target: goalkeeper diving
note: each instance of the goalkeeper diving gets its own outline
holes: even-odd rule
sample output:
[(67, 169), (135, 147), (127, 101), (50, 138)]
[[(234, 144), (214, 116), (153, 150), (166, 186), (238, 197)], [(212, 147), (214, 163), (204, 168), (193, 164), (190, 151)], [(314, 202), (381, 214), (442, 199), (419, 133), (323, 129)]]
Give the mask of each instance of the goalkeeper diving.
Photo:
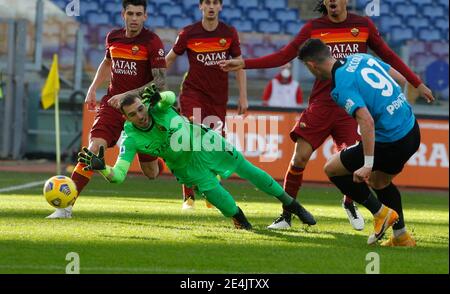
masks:
[(316, 225), (314, 217), (294, 199), (286, 193), (276, 181), (264, 171), (253, 165), (238, 151), (219, 134), (214, 131), (192, 122), (178, 113), (173, 107), (176, 100), (175, 93), (168, 91), (159, 93), (154, 85), (144, 90), (141, 95), (127, 95), (120, 102), (120, 110), (126, 119), (121, 141), (120, 152), (113, 168), (105, 164), (103, 147), (97, 155), (85, 148), (78, 155), (78, 161), (87, 165), (84, 169), (97, 171), (112, 183), (122, 183), (125, 179), (128, 171), (137, 152), (162, 158), (179, 183), (193, 188), (199, 192), (225, 216), (232, 219), (236, 228), (249, 230), (253, 228), (231, 195), (220, 183), (217, 176), (226, 179), (235, 173), (240, 177), (249, 181), (260, 190), (282, 202), (284, 209), (298, 216), (303, 223), (310, 225)]

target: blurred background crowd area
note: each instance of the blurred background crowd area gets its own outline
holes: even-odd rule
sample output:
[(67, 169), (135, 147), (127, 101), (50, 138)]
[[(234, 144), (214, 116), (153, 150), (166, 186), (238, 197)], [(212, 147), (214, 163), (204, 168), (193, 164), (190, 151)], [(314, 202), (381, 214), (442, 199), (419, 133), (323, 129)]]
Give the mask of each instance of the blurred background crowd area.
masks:
[[(36, 58), (43, 58), (39, 68), (30, 67), (26, 72), (25, 87), (27, 102), (26, 108), (32, 113), (40, 113), (40, 115), (29, 115), (26, 123), (31, 130), (40, 124), (47, 124), (51, 117), (50, 113), (43, 114), (39, 104), (40, 90), (48, 72), (53, 54), (58, 53), (63, 90), (60, 98), (67, 115), (79, 116), (84, 99), (83, 94), (89, 86), (105, 53), (105, 38), (108, 31), (123, 26), (121, 0), (79, 0), (79, 15), (68, 16), (65, 9), (73, 0), (20, 0), (14, 1), (0, 0), (0, 87), (4, 93), (8, 53), (11, 47), (11, 20), (26, 19), (26, 39), (24, 43), (27, 63), (34, 63)], [(366, 7), (371, 3), (379, 4), (375, 14), (371, 16), (386, 41), (434, 92), (438, 100), (434, 105), (428, 106), (414, 94), (414, 89), (410, 89), (408, 96), (416, 111), (430, 115), (448, 115), (449, 86), (448, 81), (449, 41), (448, 0), (349, 0), (349, 10), (366, 16)], [(240, 35), (243, 58), (259, 57), (275, 52), (290, 42), (309, 19), (320, 16), (314, 9), (318, 1), (312, 0), (224, 0), (221, 15), (223, 21), (236, 27)], [(148, 19), (145, 25), (158, 34), (163, 41), (167, 52), (171, 49), (180, 29), (201, 19), (201, 12), (198, 7), (198, 0), (149, 0), (148, 5)], [(261, 97), (266, 83), (280, 71), (276, 69), (247, 70), (249, 102), (251, 106), (262, 106)], [(177, 92), (184, 74), (188, 69), (188, 59), (184, 57), (178, 59), (168, 75), (169, 87)], [(298, 80), (303, 90), (306, 104), (314, 79), (305, 67), (294, 62), (294, 78)], [(230, 82), (230, 102), (236, 101), (238, 93), (236, 82)], [(68, 133), (79, 132), (75, 122), (69, 128)], [(43, 4), (43, 13), (39, 16), (38, 2)], [(41, 35), (39, 31), (38, 21), (42, 21)], [(43, 134), (41, 129), (36, 135)]]

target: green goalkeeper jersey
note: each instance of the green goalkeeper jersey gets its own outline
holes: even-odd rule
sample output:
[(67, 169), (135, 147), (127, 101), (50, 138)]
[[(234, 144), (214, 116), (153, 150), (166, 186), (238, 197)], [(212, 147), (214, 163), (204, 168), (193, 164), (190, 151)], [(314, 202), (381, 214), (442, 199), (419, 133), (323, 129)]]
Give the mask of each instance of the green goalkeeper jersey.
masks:
[(153, 107), (149, 107), (148, 111), (151, 122), (149, 128), (144, 130), (138, 128), (128, 121), (125, 123), (120, 146), (120, 153), (113, 170), (114, 174), (112, 182), (123, 182), (130, 166), (137, 153), (146, 154), (157, 157), (163, 158), (170, 170), (183, 170), (190, 163), (194, 153), (203, 151), (215, 153), (220, 150), (225, 151), (234, 151), (233, 146), (228, 143), (217, 133), (196, 124), (191, 123), (188, 119), (180, 115), (173, 107), (176, 100), (175, 94), (170, 91), (160, 93), (162, 99)]

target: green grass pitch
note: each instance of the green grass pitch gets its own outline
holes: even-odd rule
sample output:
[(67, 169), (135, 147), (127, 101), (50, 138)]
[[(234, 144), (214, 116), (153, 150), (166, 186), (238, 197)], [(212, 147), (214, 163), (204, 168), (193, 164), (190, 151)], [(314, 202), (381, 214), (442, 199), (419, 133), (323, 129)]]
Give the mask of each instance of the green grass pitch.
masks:
[[(65, 259), (69, 252), (79, 253), (81, 273), (215, 274), (240, 273), (308, 273), (312, 274), (331, 273), (366, 273), (367, 253), (376, 252), (380, 257), (380, 273), (449, 273), (449, 219), (448, 192), (402, 192), (407, 226), (417, 240), (418, 248), (384, 248), (366, 245), (367, 238), (372, 229), (372, 218), (366, 209), (359, 207), (366, 220), (366, 229), (360, 233), (352, 229), (340, 204), (341, 197), (335, 188), (320, 188), (307, 186), (301, 189), (299, 200), (315, 215), (318, 225), (309, 228), (302, 225), (298, 219), (293, 219), (294, 227), (288, 231), (270, 231), (265, 228), (280, 213), (280, 205), (276, 200), (265, 195), (243, 181), (227, 181), (223, 184), (232, 193), (254, 227), (252, 232), (234, 230), (231, 219), (226, 219), (215, 209), (208, 209), (202, 199), (197, 199), (195, 212), (181, 213), (181, 187), (169, 177), (150, 182), (141, 177), (131, 175), (123, 185), (108, 184), (100, 176), (95, 176), (76, 204), (72, 220), (48, 220), (43, 218), (53, 211), (42, 196), (42, 186), (0, 194), (0, 273), (64, 273), (68, 263)], [(47, 179), (50, 174), (15, 174), (0, 172), (0, 189), (11, 186)]]

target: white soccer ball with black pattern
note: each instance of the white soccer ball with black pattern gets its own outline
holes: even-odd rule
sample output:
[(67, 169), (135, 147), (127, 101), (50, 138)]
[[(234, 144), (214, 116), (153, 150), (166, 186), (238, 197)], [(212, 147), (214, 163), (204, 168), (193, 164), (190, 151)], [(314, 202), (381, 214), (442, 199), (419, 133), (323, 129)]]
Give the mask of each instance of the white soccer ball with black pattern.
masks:
[(43, 192), (45, 198), (50, 205), (56, 208), (66, 208), (74, 203), (78, 194), (76, 186), (72, 179), (68, 177), (64, 176), (54, 176), (46, 181), (44, 185)]

